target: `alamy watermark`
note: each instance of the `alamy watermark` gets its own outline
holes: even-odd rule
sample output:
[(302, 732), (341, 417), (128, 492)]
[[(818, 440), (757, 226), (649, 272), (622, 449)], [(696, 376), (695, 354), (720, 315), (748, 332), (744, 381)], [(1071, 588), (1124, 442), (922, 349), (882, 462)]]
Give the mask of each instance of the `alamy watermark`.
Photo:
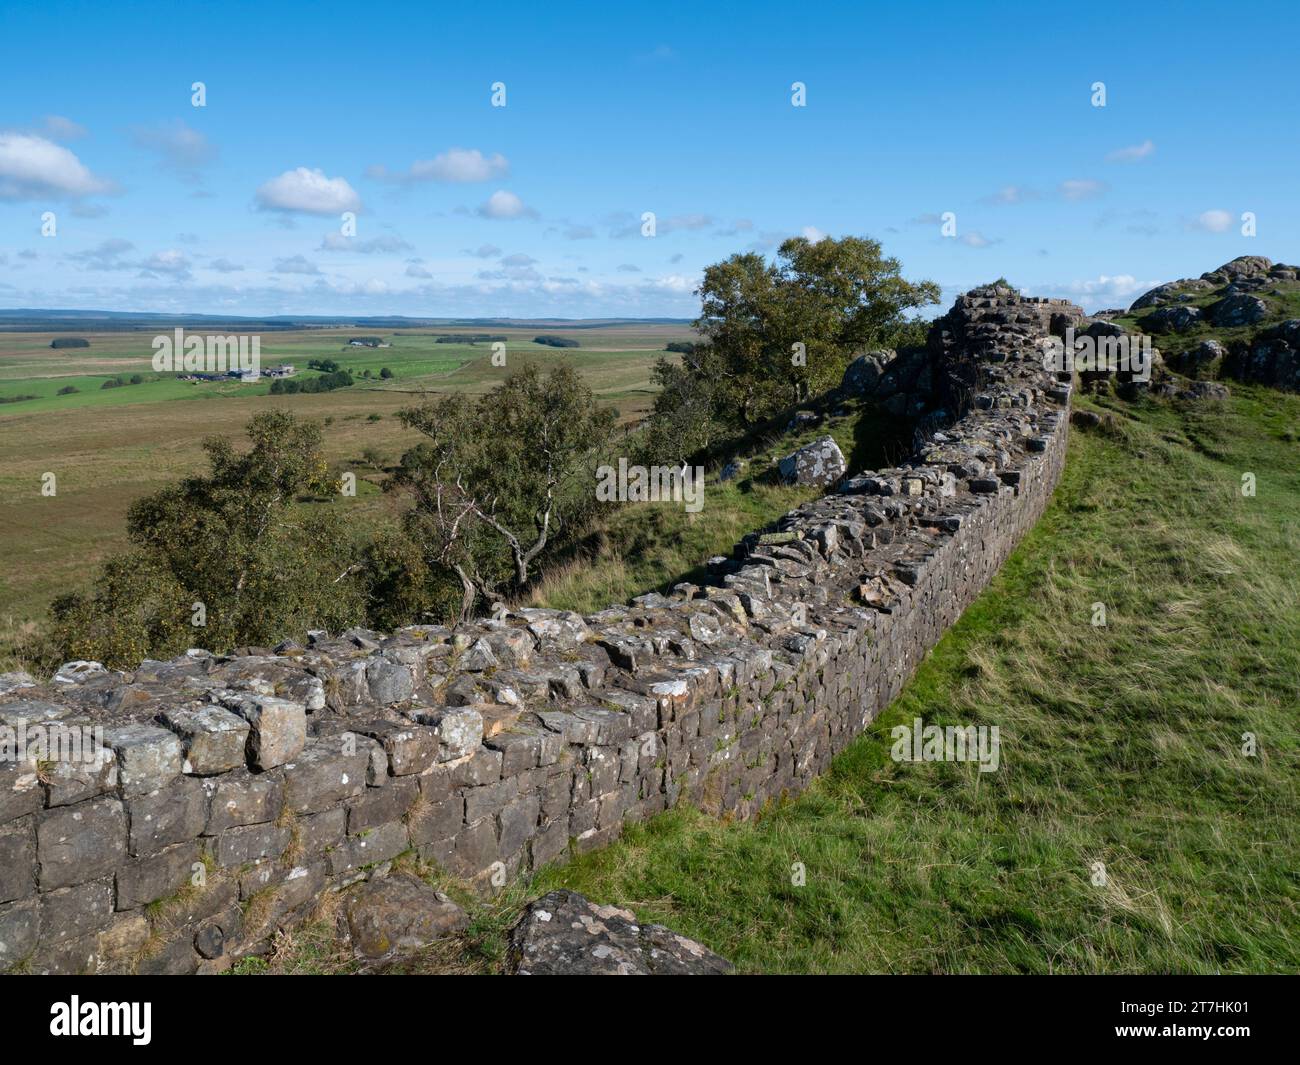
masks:
[(1150, 336), (1143, 334), (1095, 337), (1088, 335), (1076, 336), (1074, 326), (1066, 327), (1064, 339), (1053, 337), (1047, 339), (1043, 365), (1046, 370), (1057, 372), (1131, 373), (1133, 381), (1146, 382), (1150, 380), (1153, 356)]
[(1000, 764), (1000, 726), (950, 726), (924, 725), (922, 719), (914, 718), (912, 725), (899, 725), (891, 729), (891, 736), (895, 741), (891, 749), (891, 757), (896, 762), (929, 762), (938, 761), (978, 763), (980, 773), (997, 771)]
[(620, 458), (617, 467), (602, 465), (597, 467), (596, 498), (602, 502), (682, 502), (687, 513), (697, 513), (702, 509), (705, 483), (703, 467), (684, 465), (680, 467), (630, 465), (626, 458)]
[(261, 335), (186, 335), (183, 328), (177, 327), (172, 335), (158, 335), (152, 342), (153, 354), (152, 365), (155, 372), (205, 373), (259, 376), (261, 362), (260, 347)]
[(20, 719), (15, 725), (0, 725), (0, 761), (24, 764), (51, 762), (64, 762), (96, 766), (105, 757), (103, 728), (99, 726), (72, 726), (57, 722), (30, 724)]

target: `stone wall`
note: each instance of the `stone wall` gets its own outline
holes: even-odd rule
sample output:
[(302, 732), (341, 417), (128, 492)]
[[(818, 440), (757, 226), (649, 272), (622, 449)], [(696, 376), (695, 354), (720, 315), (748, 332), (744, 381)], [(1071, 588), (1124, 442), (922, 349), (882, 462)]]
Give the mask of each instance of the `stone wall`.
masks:
[(524, 608), (453, 630), (416, 625), (387, 636), (359, 630), (220, 657), (198, 650), (124, 674), (70, 662), (46, 685), (18, 673), (0, 677), (0, 726), (103, 729), (91, 759), (0, 761), (0, 970), (39, 972), (213, 972), (264, 946), (274, 931), (301, 921), (321, 894), (385, 872), (398, 856), (410, 851), (487, 891), (517, 874), (613, 840), (626, 822), (647, 818), (681, 801), (744, 818), (772, 799), (801, 790), (898, 693), (920, 660), (982, 589), (1043, 511), (1065, 458), (1069, 388), (1043, 371), (1039, 345), (1053, 321), (1079, 317), (1078, 308), (990, 288), (964, 295), (931, 335), (936, 373), (964, 384), (962, 419), (934, 433), (905, 466), (853, 477), (710, 563), (711, 586), (684, 585), (588, 616)]

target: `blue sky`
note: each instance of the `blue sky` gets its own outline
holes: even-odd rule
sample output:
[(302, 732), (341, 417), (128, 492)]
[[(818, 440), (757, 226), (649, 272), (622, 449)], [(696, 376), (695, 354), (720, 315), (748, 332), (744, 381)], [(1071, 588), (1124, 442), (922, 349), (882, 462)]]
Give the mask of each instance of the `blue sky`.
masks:
[[(1294, 53), (1300, 22), (1295, 3), (1128, 5), (905, 4), (586, 5), (389, 3), (109, 4), (49, 1), (0, 10), (6, 57), (0, 68), (0, 307), (72, 307), (127, 311), (465, 316), (694, 316), (700, 269), (740, 249), (770, 252), (788, 234), (872, 235), (915, 277), (939, 281), (948, 303), (957, 291), (1003, 274), (1032, 293), (1071, 296), (1090, 308), (1124, 305), (1155, 283), (1208, 270), (1240, 253), (1300, 261), (1300, 147)], [(356, 212), (356, 236), (342, 235), (342, 211)], [(193, 82), (206, 84), (206, 107), (191, 106)], [(806, 107), (791, 106), (793, 82), (806, 84)], [(506, 107), (492, 107), (492, 83), (506, 84)], [(654, 211), (657, 235), (642, 237), (640, 218)], [(956, 237), (940, 234), (943, 213), (956, 214)], [(1242, 212), (1255, 214), (1257, 236), (1241, 234)], [(1096, 81), (1105, 82), (1106, 107), (1091, 105)], [(55, 214), (56, 236), (41, 236), (44, 213)]]

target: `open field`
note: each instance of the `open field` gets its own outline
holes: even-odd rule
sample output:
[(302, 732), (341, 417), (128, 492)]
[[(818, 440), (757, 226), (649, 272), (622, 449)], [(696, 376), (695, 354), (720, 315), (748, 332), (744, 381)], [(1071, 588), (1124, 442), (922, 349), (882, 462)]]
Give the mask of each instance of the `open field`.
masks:
[[(1115, 417), (1111, 427), (1073, 434), (1065, 474), (1049, 509), (989, 587), (927, 657), (900, 696), (806, 793), (737, 824), (682, 807), (627, 830), (619, 842), (513, 885), (488, 904), (468, 899), (474, 922), (466, 935), (437, 945), (392, 971), (492, 972), (504, 965), (505, 935), (526, 900), (563, 885), (704, 942), (748, 972), (1150, 973), (1295, 972), (1300, 964), (1300, 597), (1294, 561), (1300, 549), (1300, 397), (1238, 385), (1224, 407), (1078, 400)], [(963, 763), (894, 763), (889, 729), (916, 716), (929, 723), (998, 725), (1003, 767), (988, 776)], [(270, 961), (248, 960), (239, 971), (346, 972), (355, 967), (320, 922), (289, 935)], [(1243, 471), (1259, 478), (1254, 498), (1240, 492)], [(1090, 624), (1097, 601), (1106, 604), (1106, 627)], [(791, 883), (794, 863), (806, 867), (806, 884)], [(1253, 756), (1242, 751), (1246, 733), (1259, 745)]]
[[(153, 333), (0, 333), (0, 396), (30, 394), (40, 398), (0, 405), (0, 537), (5, 563), (0, 579), (0, 632), (43, 615), (51, 598), (84, 582), (96, 562), (124, 545), (125, 512), (135, 498), (202, 467), (201, 441), (212, 434), (239, 435), (250, 415), (275, 406), (323, 421), (326, 459), (359, 474), (358, 499), (347, 504), (365, 509), (369, 521), (383, 502), (365, 480), (377, 481), (377, 472), (362, 463), (362, 452), (373, 448), (391, 463), (414, 441), (393, 415), (424, 392), (485, 393), (509, 372), (533, 361), (545, 367), (566, 359), (578, 367), (597, 395), (631, 421), (647, 411), (653, 394), (650, 374), (668, 339), (689, 339), (688, 326), (647, 323), (631, 325), (425, 328), (391, 332), (365, 328), (300, 330), (262, 333), (262, 366), (293, 362), (303, 377), (308, 358), (332, 358), (359, 379), (354, 386), (325, 393), (271, 396), (269, 383), (192, 383), (155, 375), (150, 364)], [(507, 367), (492, 366), (490, 345), (434, 342), (437, 335), (471, 332), (507, 336)], [(541, 332), (575, 338), (578, 349), (554, 349), (531, 342)], [(380, 335), (393, 346), (381, 349), (346, 347), (349, 336)], [(52, 337), (86, 335), (89, 349), (49, 349)], [(104, 390), (103, 380), (135, 374), (145, 377), (145, 383)], [(47, 471), (57, 475), (57, 495), (41, 496), (41, 478)], [(60, 397), (55, 393), (70, 383), (81, 391)], [(393, 370), (392, 380), (377, 379), (382, 367)], [(374, 379), (359, 378), (368, 368)]]

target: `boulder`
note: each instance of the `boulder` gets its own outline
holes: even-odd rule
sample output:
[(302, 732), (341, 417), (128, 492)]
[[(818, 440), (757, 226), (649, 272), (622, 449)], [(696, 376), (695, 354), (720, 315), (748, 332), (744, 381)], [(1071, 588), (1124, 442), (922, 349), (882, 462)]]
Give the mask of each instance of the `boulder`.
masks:
[(1172, 332), (1179, 333), (1188, 331), (1202, 320), (1202, 311), (1197, 307), (1182, 305), (1172, 305), (1159, 308), (1144, 319), (1142, 324), (1152, 332), (1163, 333)]
[(845, 395), (860, 396), (872, 393), (886, 369), (896, 359), (896, 353), (891, 350), (877, 350), (857, 356), (846, 369), (842, 378), (840, 389)]
[(660, 925), (639, 923), (631, 911), (593, 904), (577, 893), (558, 889), (531, 903), (511, 933), (510, 968), (515, 975), (718, 975), (732, 972), (732, 964), (695, 941), (679, 935)]
[(1262, 298), (1245, 293), (1236, 293), (1216, 302), (1210, 309), (1210, 316), (1215, 325), (1222, 327), (1231, 327), (1252, 324), (1263, 319), (1268, 313), (1267, 305)]
[(1224, 401), (1228, 398), (1229, 392), (1226, 386), (1214, 381), (1196, 381), (1188, 388), (1177, 393), (1177, 398), (1186, 401), (1199, 401), (1203, 400)]
[(790, 484), (828, 486), (838, 481), (847, 470), (847, 463), (839, 447), (831, 436), (825, 436), (779, 460), (779, 471), (783, 480)]
[(465, 929), (468, 925), (467, 915), (456, 903), (415, 876), (396, 873), (381, 879), (368, 881), (347, 895), (341, 917), (341, 929), (357, 957), (368, 961), (385, 960), (414, 951)]

